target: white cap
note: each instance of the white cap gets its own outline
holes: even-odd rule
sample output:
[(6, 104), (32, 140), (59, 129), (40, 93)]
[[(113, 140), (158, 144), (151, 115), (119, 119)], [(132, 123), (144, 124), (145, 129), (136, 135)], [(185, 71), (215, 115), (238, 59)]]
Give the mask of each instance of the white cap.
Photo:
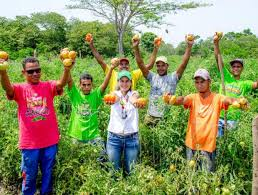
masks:
[(156, 63), (160, 61), (165, 63), (168, 64), (167, 58), (164, 56), (159, 56), (158, 58), (157, 56)]
[(209, 72), (205, 69), (199, 69), (195, 72), (194, 77), (194, 78), (199, 77), (203, 78), (205, 80), (211, 80), (211, 78)]

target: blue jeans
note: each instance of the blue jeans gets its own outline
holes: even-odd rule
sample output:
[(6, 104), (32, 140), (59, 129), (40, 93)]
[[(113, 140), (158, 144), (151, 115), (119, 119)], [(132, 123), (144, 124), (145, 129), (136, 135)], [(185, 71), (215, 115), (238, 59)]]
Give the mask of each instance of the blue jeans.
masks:
[(193, 150), (187, 147), (186, 150), (187, 161), (188, 160), (192, 160), (194, 156), (195, 156), (198, 151), (199, 153), (199, 155), (197, 159), (197, 163), (198, 167), (199, 167), (203, 170), (205, 170), (211, 172), (215, 171), (215, 151), (211, 153), (210, 152), (199, 150), (201, 151)]
[(21, 165), (23, 181), (22, 184), (22, 194), (27, 195), (34, 195), (36, 191), (36, 180), (38, 172), (38, 166), (39, 164), (41, 170), (42, 176), (42, 183), (41, 187), (40, 194), (44, 195), (52, 192), (52, 175), (53, 167), (55, 163), (55, 159), (57, 151), (57, 144), (44, 148), (38, 149), (23, 149), (21, 150), (22, 154), (22, 163)]
[(107, 152), (109, 160), (113, 165), (115, 170), (119, 170), (121, 167), (121, 159), (124, 154), (124, 164), (126, 173), (129, 174), (135, 163), (136, 163), (139, 151), (139, 140), (138, 133), (135, 133), (128, 135), (123, 136), (115, 134), (111, 132), (108, 132), (107, 147)]
[[(218, 124), (218, 133), (217, 137), (222, 137), (224, 134), (224, 127), (225, 123), (224, 119), (220, 118)], [(238, 124), (238, 122), (236, 121), (231, 120), (227, 120), (227, 129), (230, 130), (236, 129), (236, 128)]]

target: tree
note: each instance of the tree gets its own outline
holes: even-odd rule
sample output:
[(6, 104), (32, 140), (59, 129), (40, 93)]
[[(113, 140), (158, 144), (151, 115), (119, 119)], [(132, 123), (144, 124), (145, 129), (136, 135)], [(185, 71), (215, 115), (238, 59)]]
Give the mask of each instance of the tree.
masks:
[(207, 4), (195, 3), (196, 2), (183, 3), (179, 3), (174, 0), (93, 0), (70, 0), (74, 3), (66, 7), (72, 9), (84, 9), (90, 11), (97, 16), (105, 19), (111, 23), (115, 25), (117, 35), (118, 43), (119, 54), (122, 55), (124, 54), (123, 44), (124, 34), (129, 28), (134, 29), (141, 25), (145, 25), (149, 27), (155, 27), (156, 23), (160, 25), (165, 23), (163, 20), (166, 15), (172, 12), (176, 13), (176, 11), (185, 10), (202, 6), (207, 6)]
[(147, 32), (143, 34), (141, 38), (141, 42), (146, 51), (147, 51), (151, 53), (153, 49), (154, 45), (153, 44), (154, 38), (158, 36), (151, 32)]
[(46, 48), (46, 51), (54, 51), (52, 50), (58, 51), (66, 45), (66, 33), (67, 25), (65, 17), (57, 13), (53, 12), (47, 12), (43, 13), (36, 13), (32, 14), (31, 19), (34, 23), (40, 30), (40, 39), (41, 37), (40, 43), (37, 48)]

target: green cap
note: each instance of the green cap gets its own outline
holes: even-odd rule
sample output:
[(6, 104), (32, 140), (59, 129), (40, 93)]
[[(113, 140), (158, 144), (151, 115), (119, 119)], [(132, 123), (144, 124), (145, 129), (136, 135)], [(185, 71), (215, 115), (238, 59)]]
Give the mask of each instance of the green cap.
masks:
[(130, 72), (125, 70), (123, 70), (119, 72), (118, 75), (117, 80), (119, 80), (123, 77), (126, 77), (130, 80), (132, 80), (132, 77)]

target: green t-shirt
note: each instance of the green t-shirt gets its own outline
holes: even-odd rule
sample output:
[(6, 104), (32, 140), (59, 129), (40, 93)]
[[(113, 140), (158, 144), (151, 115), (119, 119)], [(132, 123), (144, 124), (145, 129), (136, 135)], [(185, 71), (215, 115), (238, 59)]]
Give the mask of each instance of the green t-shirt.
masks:
[[(252, 89), (253, 81), (249, 80), (236, 80), (226, 67), (223, 67), (223, 69), (224, 75), (226, 96), (234, 98), (244, 97), (245, 96), (252, 91)], [(227, 119), (230, 120), (234, 120), (234, 121), (238, 120), (241, 114), (241, 110), (236, 108), (233, 108), (230, 106), (227, 112)], [(222, 111), (220, 117), (223, 118), (224, 118), (224, 111)], [(222, 87), (221, 85), (219, 91), (221, 95), (222, 93)]]
[(98, 108), (102, 102), (102, 96), (100, 88), (91, 91), (89, 95), (84, 95), (81, 91), (77, 89), (74, 83), (72, 87), (69, 91), (68, 89), (68, 93), (72, 106), (72, 111), (69, 123), (69, 126), (68, 135), (79, 140), (84, 141), (90, 140), (94, 139), (99, 136)]

